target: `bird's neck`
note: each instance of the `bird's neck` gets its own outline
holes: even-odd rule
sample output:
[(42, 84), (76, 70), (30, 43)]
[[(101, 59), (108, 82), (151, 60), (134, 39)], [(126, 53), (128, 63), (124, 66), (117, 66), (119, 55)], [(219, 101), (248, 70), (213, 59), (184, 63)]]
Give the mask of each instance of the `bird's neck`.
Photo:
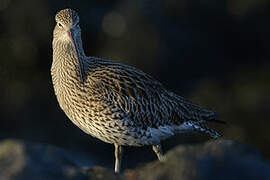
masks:
[(67, 79), (73, 78), (72, 80), (83, 82), (84, 80), (84, 65), (84, 61), (86, 57), (83, 50), (82, 44), (80, 39), (75, 41), (77, 46), (75, 48), (75, 45), (68, 41), (63, 41), (54, 39), (53, 42), (53, 61), (51, 71), (51, 73), (53, 77), (54, 84), (58, 84), (62, 86), (65, 85), (65, 81), (70, 81)]

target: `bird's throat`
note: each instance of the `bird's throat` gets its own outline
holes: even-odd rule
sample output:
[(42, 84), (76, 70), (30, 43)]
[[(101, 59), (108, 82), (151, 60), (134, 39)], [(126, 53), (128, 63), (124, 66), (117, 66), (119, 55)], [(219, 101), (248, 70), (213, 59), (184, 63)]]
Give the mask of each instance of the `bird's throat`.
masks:
[[(85, 79), (84, 64), (85, 55), (84, 55), (82, 47), (76, 40), (72, 42), (70, 41), (55, 41), (54, 39), (53, 44), (53, 57), (52, 72), (54, 69), (56, 75), (60, 78), (65, 78), (60, 76), (62, 75), (60, 74), (67, 76), (70, 74), (60, 73), (63, 72), (68, 72), (68, 69), (70, 72), (77, 73), (72, 75), (72, 76), (76, 76), (82, 83)], [(56, 66), (55, 68), (53, 67)]]

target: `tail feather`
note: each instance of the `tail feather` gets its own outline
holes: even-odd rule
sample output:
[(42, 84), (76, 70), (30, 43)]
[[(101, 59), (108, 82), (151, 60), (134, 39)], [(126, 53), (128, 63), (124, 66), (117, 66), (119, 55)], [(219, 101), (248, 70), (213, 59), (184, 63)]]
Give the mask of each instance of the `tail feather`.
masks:
[(210, 112), (209, 114), (203, 116), (203, 120), (210, 122), (214, 122), (224, 124), (226, 124), (226, 122), (221, 120), (217, 119), (220, 115), (218, 113), (214, 112)]
[(210, 110), (205, 109), (195, 104), (184, 98), (179, 96), (174, 96), (177, 98), (179, 106), (180, 112), (184, 114), (184, 117), (189, 117), (186, 119), (197, 121), (204, 121), (215, 122), (225, 124), (225, 122), (217, 119), (219, 116), (219, 114)]
[(215, 139), (216, 139), (218, 138), (222, 136), (217, 132), (203, 124), (197, 121), (189, 121), (187, 122), (186, 122), (188, 126), (189, 126), (195, 131), (202, 132), (207, 134), (211, 136), (210, 137), (214, 138)]

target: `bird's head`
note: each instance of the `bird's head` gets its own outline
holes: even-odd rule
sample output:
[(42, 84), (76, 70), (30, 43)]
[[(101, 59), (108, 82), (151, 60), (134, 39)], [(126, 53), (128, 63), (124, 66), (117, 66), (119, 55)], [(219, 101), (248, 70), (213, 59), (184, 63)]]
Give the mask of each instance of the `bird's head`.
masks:
[(54, 39), (58, 40), (59, 41), (69, 42), (74, 45), (76, 43), (76, 39), (80, 36), (81, 32), (79, 25), (79, 17), (77, 12), (71, 9), (63, 9), (58, 12), (55, 17), (56, 23), (54, 30)]
[(77, 57), (78, 56), (85, 56), (82, 45), (81, 34), (81, 30), (79, 24), (79, 17), (77, 12), (71, 9), (67, 8), (67, 9), (60, 10), (56, 15), (55, 17), (56, 23), (54, 30), (53, 46), (62, 45), (57, 47), (67, 47), (68, 52), (75, 52), (71, 50), (76, 50)]

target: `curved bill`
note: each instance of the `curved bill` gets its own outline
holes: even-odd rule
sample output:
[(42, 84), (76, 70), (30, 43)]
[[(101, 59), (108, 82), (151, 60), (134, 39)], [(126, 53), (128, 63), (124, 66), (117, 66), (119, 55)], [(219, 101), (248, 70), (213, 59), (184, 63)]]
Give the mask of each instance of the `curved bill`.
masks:
[(75, 34), (74, 30), (70, 29), (71, 30), (67, 31), (68, 37), (70, 41), (76, 52), (76, 55), (78, 59), (79, 63), (79, 71), (81, 78), (82, 82), (84, 79), (82, 71), (83, 72), (82, 64), (80, 56), (82, 54), (78, 53), (82, 51), (79, 50), (79, 45), (75, 38)]

